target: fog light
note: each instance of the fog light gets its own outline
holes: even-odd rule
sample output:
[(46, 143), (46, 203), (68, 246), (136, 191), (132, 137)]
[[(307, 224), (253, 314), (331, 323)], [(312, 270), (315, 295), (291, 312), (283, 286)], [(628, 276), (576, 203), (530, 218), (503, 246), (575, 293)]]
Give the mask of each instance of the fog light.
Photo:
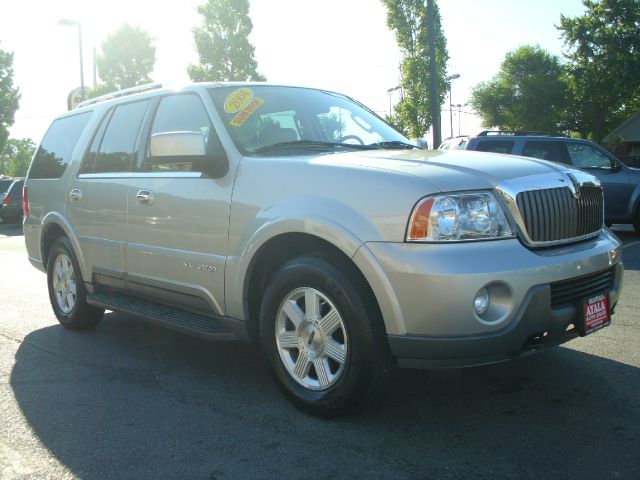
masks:
[(489, 307), (489, 293), (487, 288), (483, 288), (478, 291), (474, 300), (474, 307), (476, 314), (480, 316), (484, 315), (487, 311)]

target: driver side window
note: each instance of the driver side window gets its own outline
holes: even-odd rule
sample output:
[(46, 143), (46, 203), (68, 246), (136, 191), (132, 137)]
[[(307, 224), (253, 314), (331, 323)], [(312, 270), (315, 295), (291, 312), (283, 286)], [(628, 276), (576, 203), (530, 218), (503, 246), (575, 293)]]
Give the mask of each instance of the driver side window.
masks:
[(611, 169), (613, 167), (611, 159), (603, 153), (590, 145), (581, 143), (569, 143), (567, 146), (571, 161), (574, 166), (580, 168), (588, 168)]
[[(171, 151), (173, 142), (189, 139), (190, 151), (212, 153), (212, 149), (222, 149), (220, 142), (200, 98), (193, 94), (180, 94), (164, 97), (161, 101), (157, 109), (152, 126), (150, 139), (161, 140), (163, 149)], [(148, 148), (142, 170), (149, 172), (163, 172), (202, 171), (204, 156), (195, 154), (191, 155), (159, 155)]]

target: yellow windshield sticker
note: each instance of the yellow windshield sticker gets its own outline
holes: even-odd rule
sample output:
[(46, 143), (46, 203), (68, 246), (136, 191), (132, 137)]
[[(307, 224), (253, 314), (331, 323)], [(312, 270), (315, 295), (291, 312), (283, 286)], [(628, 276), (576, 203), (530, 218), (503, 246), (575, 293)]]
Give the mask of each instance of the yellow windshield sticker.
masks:
[(243, 109), (231, 120), (230, 125), (237, 127), (242, 126), (245, 122), (265, 101), (261, 99), (256, 97), (251, 100), (247, 106)]
[(245, 87), (234, 90), (226, 99), (224, 105), (224, 109), (226, 113), (234, 113), (238, 112), (244, 108), (250, 103), (254, 96), (253, 92), (250, 88)]

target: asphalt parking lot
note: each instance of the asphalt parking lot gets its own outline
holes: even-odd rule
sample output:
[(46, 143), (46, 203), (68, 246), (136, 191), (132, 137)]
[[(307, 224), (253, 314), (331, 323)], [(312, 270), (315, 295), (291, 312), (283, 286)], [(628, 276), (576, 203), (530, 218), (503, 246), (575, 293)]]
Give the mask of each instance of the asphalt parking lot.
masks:
[(208, 343), (110, 313), (93, 332), (68, 332), (58, 325), (49, 305), (44, 274), (29, 266), (20, 227), (0, 224), (0, 479), (295, 479), (382, 478), (415, 479), (574, 478), (578, 479), (640, 478), (640, 237), (628, 228), (613, 228), (624, 242), (625, 286), (610, 327), (542, 354), (495, 366), (437, 371), (403, 370), (380, 405), (332, 422), (316, 419), (296, 411), (278, 392), (259, 353), (253, 346), (239, 343)]

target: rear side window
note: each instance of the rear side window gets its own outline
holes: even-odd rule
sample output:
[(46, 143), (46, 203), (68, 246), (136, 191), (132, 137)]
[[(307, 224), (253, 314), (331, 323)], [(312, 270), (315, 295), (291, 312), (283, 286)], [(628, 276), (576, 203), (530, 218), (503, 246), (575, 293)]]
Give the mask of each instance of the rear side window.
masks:
[(563, 154), (563, 148), (564, 148), (560, 142), (530, 141), (532, 142), (526, 142), (521, 155), (524, 156), (547, 160), (557, 162), (568, 163)]
[[(81, 171), (85, 173), (127, 172), (132, 170), (133, 161), (137, 153), (136, 148), (145, 116), (149, 108), (150, 100), (118, 106), (108, 121), (104, 135), (99, 139), (100, 132), (94, 141), (87, 157), (86, 162)], [(99, 143), (99, 147), (94, 155), (94, 149)]]
[(90, 118), (92, 113), (88, 111), (80, 114), (62, 118), (55, 120), (45, 135), (37, 152), (34, 158), (29, 175), (30, 179), (47, 179), (58, 178), (62, 176), (70, 160), (73, 151), (79, 138), (87, 124)]
[(24, 185), (24, 180), (19, 180), (21, 181), (16, 181), (12, 184), (7, 193), (7, 194), (12, 196), (13, 197), (22, 198), (22, 189)]
[(485, 152), (489, 152), (509, 154), (512, 150), (514, 145), (514, 141), (480, 141), (477, 147), (477, 151)]

